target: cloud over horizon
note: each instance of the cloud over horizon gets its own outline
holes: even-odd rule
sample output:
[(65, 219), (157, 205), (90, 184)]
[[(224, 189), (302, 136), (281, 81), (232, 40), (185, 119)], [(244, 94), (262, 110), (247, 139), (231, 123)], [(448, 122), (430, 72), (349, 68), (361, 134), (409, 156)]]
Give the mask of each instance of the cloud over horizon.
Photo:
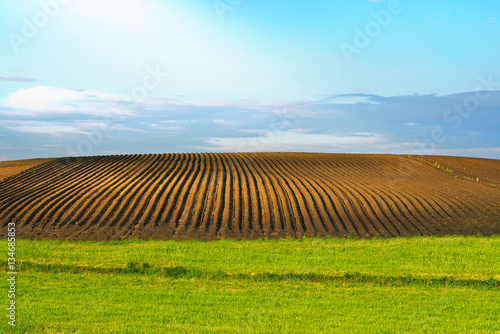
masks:
[(37, 82), (41, 82), (40, 80), (33, 78), (28, 77), (12, 76), (0, 76), (0, 81), (17, 82), (32, 83)]
[[(460, 104), (464, 107), (478, 92), (470, 92), (440, 96), (436, 95), (384, 96), (369, 94), (345, 94), (322, 97), (314, 101), (210, 101), (206, 102), (190, 101), (185, 98), (148, 98), (133, 104), (134, 110), (116, 104), (124, 97), (95, 90), (81, 90), (42, 86), (16, 90), (10, 95), (0, 115), (0, 132), (5, 133), (10, 142), (34, 141), (45, 156), (65, 156), (76, 153), (78, 146), (85, 146), (85, 154), (174, 152), (241, 151), (285, 151), (375, 153), (465, 154), (479, 157), (500, 158), (500, 135), (497, 130), (500, 125), (500, 91), (481, 92), (479, 96), (486, 96), (474, 110), (456, 109)], [(41, 151), (22, 151), (17, 158), (39, 156)]]
[(98, 116), (110, 116), (128, 113), (122, 104), (126, 101), (124, 97), (116, 94), (107, 93), (97, 90), (72, 89), (47, 86), (35, 86), (28, 88), (22, 88), (14, 92), (10, 93), (4, 102), (4, 107), (11, 110), (15, 113), (27, 113), (32, 115), (55, 114), (88, 114)]

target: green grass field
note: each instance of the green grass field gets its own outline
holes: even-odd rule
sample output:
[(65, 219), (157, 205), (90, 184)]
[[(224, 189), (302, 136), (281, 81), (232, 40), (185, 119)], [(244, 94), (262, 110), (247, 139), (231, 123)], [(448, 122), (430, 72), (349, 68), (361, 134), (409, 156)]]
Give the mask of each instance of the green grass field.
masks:
[[(348, 333), (500, 333), (500, 237), (469, 237), (453, 236), (361, 240), (345, 239), (262, 240), (252, 241), (223, 240), (214, 242), (192, 241), (149, 241), (133, 240), (118, 242), (72, 242), (17, 240), (16, 255), (18, 266), (16, 293), (17, 316), (15, 332), (36, 333)], [(8, 284), (5, 279), (1, 302), (5, 307), (0, 332), (9, 332), (13, 329), (7, 324)], [(8, 253), (7, 240), (1, 240), (1, 249)]]

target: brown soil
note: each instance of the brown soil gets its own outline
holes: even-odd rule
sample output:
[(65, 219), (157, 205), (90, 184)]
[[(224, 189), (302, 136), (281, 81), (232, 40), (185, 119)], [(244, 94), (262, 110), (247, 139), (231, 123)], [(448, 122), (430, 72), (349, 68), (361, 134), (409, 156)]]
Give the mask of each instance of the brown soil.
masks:
[(482, 183), (492, 184), (500, 187), (500, 160), (475, 158), (444, 156), (411, 156), (414, 158), (421, 159), (432, 164), (438, 164), (444, 168), (453, 170), (452, 173), (458, 176), (464, 176), (478, 181)]
[(19, 173), (25, 170), (35, 166), (42, 163), (56, 159), (54, 158), (39, 158), (37, 159), (16, 160), (12, 161), (0, 161), (0, 181), (6, 178)]
[[(166, 239), (272, 238), (318, 236), (388, 237), (420, 235), (477, 234), (491, 235), (500, 233), (500, 189), (489, 184), (500, 184), (500, 160), (446, 157), (417, 157), (455, 171), (450, 173), (415, 158), (391, 155), (301, 153), (191, 153), (182, 154), (131, 155), (29, 160), (0, 163), (0, 171), (11, 176), (0, 181), (0, 224), (5, 231), (8, 222), (15, 222), (18, 237), (84, 240), (119, 240), (132, 237)], [(459, 171), (475, 181), (457, 175)]]

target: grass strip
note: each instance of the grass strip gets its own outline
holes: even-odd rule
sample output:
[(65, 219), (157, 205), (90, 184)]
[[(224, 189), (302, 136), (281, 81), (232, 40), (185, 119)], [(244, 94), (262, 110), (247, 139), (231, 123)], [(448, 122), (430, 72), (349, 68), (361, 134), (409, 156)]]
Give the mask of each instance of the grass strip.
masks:
[[(416, 277), (409, 275), (377, 275), (354, 272), (348, 272), (337, 275), (328, 275), (316, 272), (302, 273), (273, 273), (269, 272), (257, 273), (226, 273), (221, 270), (214, 271), (188, 268), (184, 266), (161, 267), (151, 265), (147, 263), (130, 262), (124, 267), (98, 267), (43, 263), (27, 261), (18, 262), (18, 272), (24, 272), (67, 273), (76, 274), (83, 273), (157, 275), (163, 277), (192, 279), (190, 278), (247, 280), (265, 282), (288, 281), (332, 282), (369, 283), (384, 286), (399, 286), (418, 285), (447, 286), (483, 288), (500, 288), (500, 280), (494, 278), (484, 279), (460, 279), (452, 276), (442, 277)], [(0, 263), (6, 268), (7, 260)]]

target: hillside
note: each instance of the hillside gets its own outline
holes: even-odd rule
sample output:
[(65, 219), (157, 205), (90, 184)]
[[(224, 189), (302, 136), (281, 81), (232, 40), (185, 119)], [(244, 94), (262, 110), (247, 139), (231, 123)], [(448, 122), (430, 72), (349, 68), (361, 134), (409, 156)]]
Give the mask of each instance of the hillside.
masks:
[[(392, 155), (299, 153), (195, 153), (189, 154), (167, 154), (100, 156), (49, 160), (0, 181), (0, 223), (4, 228), (8, 222), (16, 221), (18, 236), (30, 238), (116, 240), (133, 237), (167, 239), (270, 238), (316, 236), (388, 237), (417, 235), (482, 234), (488, 235), (500, 233), (500, 188), (454, 175), (417, 159)], [(482, 177), (491, 172), (491, 180), (496, 180), (498, 169), (474, 171)]]
[(39, 159), (28, 159), (22, 160), (4, 161), (0, 161), (0, 181), (6, 178), (19, 173), (25, 170), (40, 164), (46, 162), (53, 160), (55, 160), (51, 158), (43, 158)]

